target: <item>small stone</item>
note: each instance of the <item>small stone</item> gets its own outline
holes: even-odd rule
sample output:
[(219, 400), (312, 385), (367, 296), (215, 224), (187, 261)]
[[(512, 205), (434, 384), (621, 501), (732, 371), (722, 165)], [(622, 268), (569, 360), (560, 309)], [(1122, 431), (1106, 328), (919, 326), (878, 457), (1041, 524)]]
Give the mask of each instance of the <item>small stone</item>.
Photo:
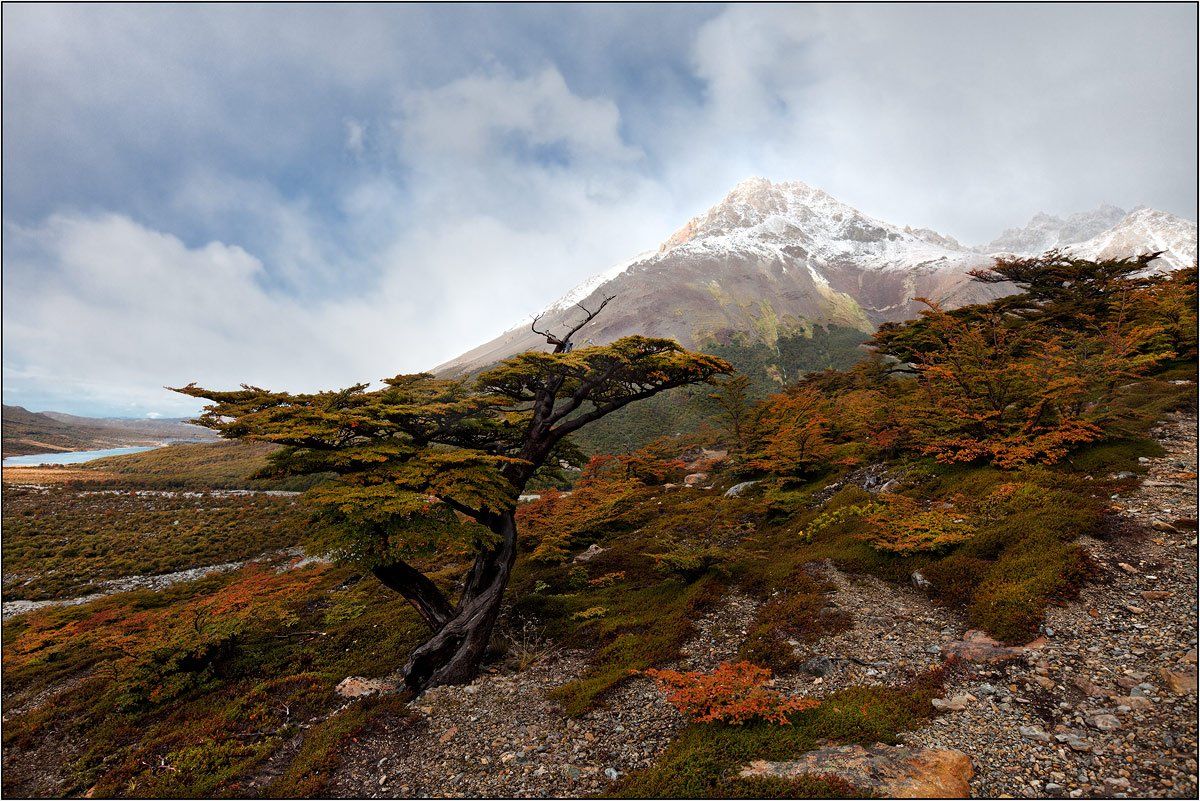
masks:
[(386, 693), (395, 691), (397, 687), (394, 683), (383, 679), (370, 679), (362, 677), (350, 676), (342, 680), (335, 688), (335, 692), (341, 697), (352, 698), (379, 693)]
[(937, 709), (944, 711), (961, 711), (965, 709), (970, 699), (965, 695), (958, 695), (948, 699), (938, 698), (932, 699), (931, 703)]
[(1164, 667), (1160, 671), (1160, 676), (1171, 692), (1178, 695), (1187, 694), (1195, 694), (1197, 690), (1197, 670), (1195, 666), (1183, 668), (1179, 670), (1172, 670)]
[(834, 668), (834, 664), (832, 660), (825, 656), (817, 656), (804, 661), (800, 666), (801, 670), (810, 675), (819, 677), (823, 677), (829, 674)]
[(1051, 742), (1051, 738), (1049, 734), (1039, 727), (1031, 726), (1022, 726), (1018, 728), (1020, 734), (1027, 739), (1034, 740), (1040, 742), (1047, 743)]
[(1143, 710), (1152, 708), (1156, 705), (1148, 698), (1140, 696), (1120, 696), (1112, 698), (1113, 702), (1132, 710)]

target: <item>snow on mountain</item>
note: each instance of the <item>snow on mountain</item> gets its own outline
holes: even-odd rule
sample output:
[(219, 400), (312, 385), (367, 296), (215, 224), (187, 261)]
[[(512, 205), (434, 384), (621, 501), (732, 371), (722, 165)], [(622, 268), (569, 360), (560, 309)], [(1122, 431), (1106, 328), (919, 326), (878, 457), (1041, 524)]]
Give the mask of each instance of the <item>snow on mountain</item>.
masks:
[(1197, 224), (1167, 212), (1142, 207), (1127, 215), (1114, 226), (1087, 240), (1066, 248), (1072, 255), (1087, 259), (1122, 258), (1150, 252), (1160, 252), (1164, 254), (1151, 265), (1160, 269), (1176, 269), (1193, 265), (1197, 257)]
[[(897, 226), (871, 217), (802, 182), (775, 183), (759, 177), (740, 182), (721, 202), (687, 222), (658, 247), (593, 277), (545, 309), (539, 327), (551, 331), (566, 329), (580, 317), (579, 303), (592, 308), (610, 294), (618, 299), (588, 329), (588, 339), (601, 344), (632, 333), (673, 338), (690, 347), (733, 340), (758, 341), (773, 346), (780, 336), (810, 333), (814, 325), (833, 325), (871, 332), (882, 322), (913, 318), (921, 309), (917, 298), (930, 298), (950, 307), (985, 301), (1007, 292), (1006, 287), (972, 282), (968, 270), (990, 266), (999, 253), (1030, 255), (1070, 244), (1072, 252), (1087, 256), (1135, 255), (1148, 250), (1165, 250), (1163, 268), (1189, 265), (1196, 254), (1196, 224), (1163, 212), (1143, 208), (1127, 215), (1112, 205), (1063, 218), (1039, 214), (1023, 229), (1010, 229), (989, 245), (971, 249), (936, 231)], [(472, 372), (513, 354), (547, 345), (525, 323), (435, 369), (444, 374)]]
[(660, 247), (659, 254), (679, 251), (694, 253), (735, 251), (766, 256), (795, 255), (798, 246), (804, 249), (806, 260), (854, 259), (866, 268), (875, 270), (904, 269), (913, 265), (932, 263), (952, 257), (957, 249), (937, 241), (950, 239), (928, 230), (924, 236), (870, 217), (824, 192), (799, 181), (776, 183), (756, 176), (739, 183), (720, 204), (685, 224)]
[(1007, 253), (1021, 255), (1037, 255), (1053, 249), (1091, 239), (1117, 224), (1127, 215), (1125, 211), (1113, 205), (1103, 204), (1094, 210), (1076, 213), (1064, 218), (1044, 213), (1037, 213), (1025, 227), (1007, 229), (989, 244), (977, 246), (975, 251), (986, 254)]

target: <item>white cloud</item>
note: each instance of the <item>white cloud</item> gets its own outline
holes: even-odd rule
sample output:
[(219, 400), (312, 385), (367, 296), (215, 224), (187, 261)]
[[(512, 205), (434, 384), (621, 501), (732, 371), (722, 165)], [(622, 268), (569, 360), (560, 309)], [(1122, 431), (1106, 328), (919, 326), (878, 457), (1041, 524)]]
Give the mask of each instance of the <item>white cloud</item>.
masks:
[(366, 132), (366, 125), (354, 119), (347, 119), (345, 122), (345, 147), (351, 154), (357, 158), (362, 158), (364, 151)]
[(624, 11), (599, 8), (297, 8), (285, 12), (248, 6), (17, 6), (4, 10), (5, 177), (4, 366), (6, 401), (45, 397), (42, 408), (179, 411), (159, 385), (193, 379), (227, 387), (244, 380), (289, 389), (328, 387), (426, 368), (459, 354), (570, 289), (578, 281), (651, 246), (750, 174), (805, 180), (886, 220), (937, 228), (967, 241), (984, 241), (1037, 211), (1070, 212), (1107, 200), (1127, 207), (1142, 203), (1195, 215), (1195, 67), (1194, 6), (870, 6), (842, 4)]

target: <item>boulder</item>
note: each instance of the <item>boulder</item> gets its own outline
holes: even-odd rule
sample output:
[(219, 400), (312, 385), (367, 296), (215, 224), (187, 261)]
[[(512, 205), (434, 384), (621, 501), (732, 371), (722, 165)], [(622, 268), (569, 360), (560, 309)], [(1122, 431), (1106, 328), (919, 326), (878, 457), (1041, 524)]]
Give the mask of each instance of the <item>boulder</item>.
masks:
[(1195, 694), (1197, 690), (1197, 668), (1193, 666), (1173, 670), (1166, 668), (1160, 669), (1160, 675), (1163, 681), (1171, 692), (1177, 694)]
[(744, 493), (745, 491), (759, 482), (756, 480), (752, 480), (739, 483), (731, 487), (724, 493), (724, 497), (738, 497)]
[(973, 765), (965, 753), (950, 749), (915, 748), (876, 744), (871, 746), (849, 745), (824, 748), (809, 752), (798, 759), (781, 762), (754, 761), (740, 771), (742, 777), (772, 777), (785, 779), (811, 775), (835, 776), (858, 789), (870, 791), (872, 795), (895, 798), (965, 798), (970, 796), (969, 779), (974, 776)]
[(970, 662), (991, 664), (1020, 659), (1024, 657), (1025, 649), (1021, 647), (1008, 647), (979, 630), (969, 630), (964, 635), (964, 640), (943, 645), (941, 649), (944, 656)]
[(584, 551), (574, 557), (574, 562), (587, 562), (607, 550), (593, 543)]
[(374, 679), (355, 676), (345, 677), (336, 687), (335, 691), (338, 695), (347, 698), (354, 698), (374, 694), (384, 694), (397, 691), (398, 687), (396, 683), (386, 679), (374, 678)]

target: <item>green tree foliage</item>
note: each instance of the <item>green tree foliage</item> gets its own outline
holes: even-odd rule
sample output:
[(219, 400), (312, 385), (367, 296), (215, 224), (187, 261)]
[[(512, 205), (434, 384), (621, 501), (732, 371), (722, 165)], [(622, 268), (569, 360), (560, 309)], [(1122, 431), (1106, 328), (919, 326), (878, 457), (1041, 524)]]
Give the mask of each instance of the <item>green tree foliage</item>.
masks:
[[(732, 369), (723, 359), (687, 351), (671, 340), (629, 336), (608, 345), (574, 349), (570, 338), (602, 309), (607, 301), (562, 337), (542, 331), (554, 351), (524, 353), (508, 359), (472, 381), (421, 374), (395, 376), (373, 391), (366, 383), (335, 391), (301, 394), (281, 393), (249, 386), (233, 391), (215, 391), (189, 385), (177, 391), (213, 402), (198, 421), (228, 437), (283, 445), (272, 457), (271, 470), (276, 475), (332, 474), (332, 478), (309, 491), (308, 497), (335, 536), (340, 555), (368, 564), (378, 579), (410, 600), (434, 632), (433, 637), (414, 652), (403, 672), (413, 689), (473, 679), (484, 655), (515, 557), (517, 542), (514, 512), (518, 497), (533, 475), (567, 444), (566, 436), (629, 404), (676, 387), (705, 382)], [(444, 549), (468, 549), (476, 555), (455, 603), (410, 560)]]

